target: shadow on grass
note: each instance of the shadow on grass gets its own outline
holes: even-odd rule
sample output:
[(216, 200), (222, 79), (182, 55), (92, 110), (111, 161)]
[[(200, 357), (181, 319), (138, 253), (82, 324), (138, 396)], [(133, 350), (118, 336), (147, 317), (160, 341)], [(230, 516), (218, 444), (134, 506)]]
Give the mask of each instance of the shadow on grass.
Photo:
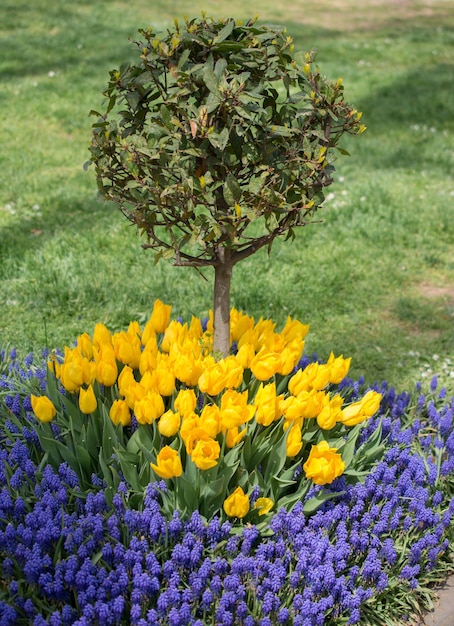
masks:
[(370, 152), (370, 145), (355, 146), (358, 152), (362, 152), (363, 164), (385, 169), (405, 168), (415, 171), (436, 170), (443, 175), (449, 175), (454, 167), (452, 150), (448, 149), (448, 136), (454, 129), (454, 101), (452, 97), (452, 87), (453, 67), (445, 62), (422, 70), (415, 70), (403, 75), (398, 75), (390, 84), (378, 89), (372, 89), (368, 97), (357, 102), (358, 109), (364, 111), (368, 128), (368, 139), (381, 142), (389, 148)]
[(94, 192), (91, 196), (57, 197), (51, 198), (46, 208), (41, 215), (33, 215), (29, 210), (25, 215), (21, 215), (16, 219), (5, 225), (0, 225), (0, 266), (7, 261), (10, 267), (15, 260), (20, 261), (25, 253), (30, 254), (44, 246), (58, 233), (65, 231), (69, 233), (78, 233), (87, 238), (101, 231), (104, 224), (107, 230), (114, 219), (122, 220), (120, 212), (117, 208), (96, 200)]

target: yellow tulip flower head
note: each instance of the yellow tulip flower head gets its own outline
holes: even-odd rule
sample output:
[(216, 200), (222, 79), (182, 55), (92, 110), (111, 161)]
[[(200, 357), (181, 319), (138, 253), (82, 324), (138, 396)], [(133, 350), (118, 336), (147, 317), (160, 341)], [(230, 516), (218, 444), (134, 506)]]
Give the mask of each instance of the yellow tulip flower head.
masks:
[(91, 414), (96, 410), (97, 406), (97, 401), (92, 385), (89, 385), (87, 389), (81, 388), (79, 394), (79, 407), (82, 413), (87, 414)]
[(170, 318), (172, 309), (172, 306), (163, 304), (159, 299), (155, 301), (153, 309), (150, 320), (150, 325), (156, 333), (164, 333), (170, 322)]
[(330, 383), (334, 384), (338, 384), (346, 377), (349, 370), (351, 361), (351, 357), (344, 359), (342, 355), (336, 358), (335, 358), (333, 353), (331, 351), (327, 364), (330, 368)]
[(221, 401), (220, 415), (221, 419), (221, 425), (223, 430), (228, 430), (242, 425), (251, 420), (254, 416), (256, 410), (255, 406), (247, 404), (248, 394), (247, 390), (241, 393), (234, 390), (227, 390), (223, 395)]
[(161, 478), (168, 479), (181, 476), (183, 472), (182, 463), (177, 451), (173, 449), (169, 446), (165, 446), (157, 455), (156, 464), (150, 463), (150, 465), (154, 472)]
[(242, 518), (246, 516), (250, 509), (250, 504), (248, 496), (246, 495), (241, 487), (237, 487), (233, 493), (224, 501), (223, 507), (226, 514), (231, 517), (235, 517)]
[(119, 425), (126, 426), (130, 425), (131, 421), (131, 416), (129, 407), (125, 400), (118, 399), (113, 402), (111, 407), (109, 413), (110, 418), (115, 425)]
[(347, 426), (353, 426), (364, 421), (373, 415), (378, 411), (382, 397), (382, 395), (374, 390), (369, 390), (362, 399), (345, 407), (342, 411), (341, 422)]
[(286, 444), (286, 453), (287, 457), (293, 457), (297, 455), (300, 451), (302, 447), (302, 437), (301, 428), (298, 424), (294, 424), (290, 429), (287, 437)]
[(113, 334), (113, 341), (115, 353), (117, 360), (129, 366), (134, 369), (139, 369), (141, 353), (141, 341), (137, 334), (134, 334), (123, 331), (122, 332)]
[(31, 395), (30, 398), (32, 406), (33, 411), (38, 420), (44, 423), (52, 421), (56, 414), (56, 409), (54, 405), (50, 399), (46, 396), (39, 396)]
[(282, 359), (280, 353), (269, 351), (265, 348), (261, 348), (260, 350), (252, 360), (250, 364), (250, 369), (257, 380), (262, 381), (266, 381), (276, 374), (282, 368)]
[(157, 391), (148, 391), (142, 399), (134, 401), (134, 413), (139, 424), (151, 424), (165, 412), (165, 406), (162, 397)]
[(102, 384), (109, 387), (114, 385), (118, 377), (118, 369), (113, 349), (109, 346), (103, 344), (99, 352), (99, 357), (96, 362), (96, 379)]
[(338, 453), (336, 448), (330, 448), (328, 442), (322, 441), (318, 444), (312, 446), (309, 456), (303, 467), (307, 478), (311, 479), (315, 484), (320, 485), (330, 484), (333, 480), (344, 473), (345, 465), (340, 454)]
[(266, 514), (271, 510), (274, 505), (274, 502), (269, 498), (263, 497), (259, 497), (256, 501), (254, 505), (254, 509), (258, 509), (258, 512), (259, 516), (265, 515)]
[(278, 416), (278, 404), (276, 394), (276, 387), (275, 382), (264, 385), (261, 382), (254, 399), (254, 404), (256, 407), (256, 422), (264, 426), (269, 426)]
[(101, 323), (97, 323), (95, 326), (93, 336), (93, 345), (99, 349), (103, 344), (112, 345), (112, 336), (110, 332), (105, 325)]
[(168, 410), (159, 418), (158, 427), (160, 434), (166, 437), (173, 437), (177, 433), (180, 426), (180, 415), (177, 411), (175, 414), (172, 410)]
[(181, 416), (185, 417), (192, 413), (195, 409), (197, 404), (197, 398), (193, 389), (181, 389), (175, 399), (174, 404), (175, 410), (179, 412)]
[(195, 444), (192, 451), (191, 457), (196, 467), (202, 470), (207, 470), (216, 466), (220, 455), (220, 445), (216, 440), (208, 436), (207, 437), (198, 439)]

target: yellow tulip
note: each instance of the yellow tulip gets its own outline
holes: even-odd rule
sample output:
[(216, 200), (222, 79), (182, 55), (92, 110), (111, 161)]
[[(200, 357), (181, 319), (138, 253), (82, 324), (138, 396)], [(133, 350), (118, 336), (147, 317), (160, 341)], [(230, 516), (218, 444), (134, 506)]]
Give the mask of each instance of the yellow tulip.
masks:
[(259, 497), (256, 501), (254, 505), (254, 509), (258, 509), (258, 512), (259, 516), (267, 514), (272, 508), (274, 506), (274, 502), (269, 498), (263, 497)]
[(162, 339), (160, 347), (161, 351), (168, 353), (170, 352), (172, 345), (179, 343), (186, 331), (182, 324), (176, 320), (172, 320), (165, 330), (164, 335)]
[(338, 453), (336, 448), (330, 448), (328, 442), (322, 441), (318, 444), (312, 446), (309, 456), (303, 467), (307, 478), (311, 479), (315, 484), (320, 485), (330, 484), (333, 480), (344, 473), (345, 465), (340, 454)]
[(106, 386), (113, 386), (117, 380), (118, 376), (118, 368), (112, 348), (108, 348), (107, 352), (101, 349), (101, 358), (96, 364), (96, 377), (99, 382), (100, 383)]
[(185, 417), (192, 413), (195, 409), (197, 404), (197, 398), (193, 389), (181, 389), (178, 394), (174, 401), (174, 406), (175, 410), (179, 412), (181, 416)]
[(143, 398), (135, 401), (134, 406), (134, 413), (138, 423), (143, 424), (151, 424), (164, 413), (165, 409), (164, 403), (161, 395), (156, 391), (148, 391)]
[(248, 343), (244, 343), (239, 349), (236, 355), (236, 359), (239, 364), (245, 369), (249, 368), (252, 361), (255, 356), (255, 352), (253, 344)]
[(84, 334), (79, 335), (77, 339), (77, 349), (81, 355), (81, 356), (85, 357), (90, 360), (93, 358), (93, 345), (90, 336), (86, 333), (82, 333)]
[(64, 360), (60, 368), (60, 379), (65, 389), (71, 393), (77, 391), (84, 384), (90, 384), (92, 381), (92, 376), (93, 372), (90, 361), (86, 358), (81, 356), (79, 352), (76, 349), (70, 350), (66, 347), (65, 352)]
[(253, 318), (238, 311), (232, 307), (230, 317), (230, 327), (231, 341), (238, 342), (245, 332), (251, 329), (254, 325), (254, 320)]
[(343, 403), (343, 399), (340, 395), (336, 395), (331, 399), (327, 393), (324, 401), (324, 405), (317, 417), (317, 423), (320, 428), (325, 430), (329, 430), (334, 427), (337, 422), (341, 420), (342, 416), (342, 412), (341, 408)]
[(309, 325), (306, 325), (297, 320), (294, 320), (289, 316), (283, 329), (281, 335), (285, 340), (287, 344), (297, 340), (301, 342), (307, 334), (309, 330)]
[(105, 325), (101, 323), (97, 323), (95, 326), (93, 336), (93, 345), (99, 349), (103, 344), (112, 345), (112, 336), (110, 332)]
[(142, 332), (139, 324), (138, 321), (131, 321), (128, 327), (127, 332), (130, 336), (134, 338), (138, 337), (141, 338), (142, 334)]
[(253, 349), (254, 353), (260, 349), (258, 342), (258, 332), (254, 327), (249, 329), (242, 335), (238, 341), (238, 352), (240, 352), (241, 348), (246, 345), (250, 345)]
[(155, 301), (152, 313), (150, 319), (150, 324), (153, 329), (157, 333), (164, 333), (169, 324), (172, 308), (172, 306), (163, 304), (159, 299)]
[(79, 394), (79, 407), (82, 413), (87, 414), (91, 414), (96, 410), (97, 406), (97, 401), (92, 385), (90, 384), (87, 389), (81, 388)]
[(340, 421), (347, 426), (353, 426), (364, 421), (373, 415), (378, 411), (382, 397), (382, 395), (376, 391), (370, 390), (361, 400), (349, 405), (343, 409)]
[(191, 453), (191, 457), (196, 467), (202, 470), (208, 470), (217, 465), (218, 460), (220, 453), (220, 444), (214, 439), (207, 437), (207, 439), (198, 439)]
[(261, 382), (254, 399), (254, 404), (257, 410), (255, 415), (257, 423), (258, 423), (264, 426), (268, 426), (282, 415), (279, 412), (279, 403), (276, 394), (276, 387), (275, 382), (264, 385)]
[(156, 334), (151, 322), (151, 319), (149, 319), (144, 328), (141, 339), (142, 345), (147, 346), (150, 342), (157, 345), (157, 341)]
[(177, 451), (166, 445), (157, 455), (156, 464), (150, 463), (150, 465), (154, 472), (161, 478), (168, 479), (181, 476), (183, 470), (180, 458)]
[(202, 337), (203, 333), (202, 323), (198, 317), (192, 316), (191, 321), (191, 323), (188, 330), (188, 336), (193, 339), (199, 340)]
[(247, 404), (248, 391), (240, 393), (233, 390), (227, 390), (222, 396), (220, 409), (221, 425), (223, 430), (229, 430), (242, 425), (251, 420), (254, 416), (256, 410), (255, 406)]
[[(200, 425), (198, 419), (197, 422), (193, 428), (189, 431), (186, 431), (184, 441), (186, 448), (187, 453), (191, 455), (196, 445), (199, 440), (208, 441), (212, 439), (204, 429)], [(186, 420), (182, 423), (184, 424)]]
[(226, 514), (231, 517), (235, 517), (242, 518), (246, 516), (250, 508), (250, 504), (248, 496), (246, 495), (241, 487), (237, 487), (233, 493), (224, 501), (223, 507)]
[(157, 364), (157, 356), (158, 352), (157, 343), (156, 345), (150, 340), (146, 345), (144, 349), (141, 353), (139, 359), (139, 370), (142, 377), (147, 371), (151, 371), (155, 369)]
[(336, 358), (332, 352), (331, 353), (326, 365), (330, 367), (330, 378), (329, 382), (333, 384), (339, 384), (346, 376), (350, 368), (351, 358), (344, 359), (342, 355)]
[(247, 428), (245, 428), (240, 431), (238, 427), (234, 427), (234, 428), (227, 430), (225, 434), (225, 443), (228, 448), (232, 448), (240, 442), (247, 433)]
[(276, 352), (267, 351), (266, 348), (262, 348), (251, 361), (250, 368), (256, 379), (260, 381), (266, 381), (277, 373), (282, 366), (282, 362), (281, 355)]
[(133, 384), (136, 383), (132, 369), (128, 366), (124, 366), (121, 371), (118, 377), (118, 383), (119, 393), (123, 396), (125, 396), (125, 390)]
[(180, 415), (177, 411), (175, 414), (172, 410), (168, 410), (159, 418), (158, 429), (161, 434), (166, 437), (172, 437), (177, 433), (180, 426)]
[(222, 430), (221, 426), (220, 411), (219, 407), (216, 405), (212, 405), (206, 404), (203, 408), (199, 420), (200, 425), (211, 437), (215, 438)]
[(197, 428), (201, 428), (200, 419), (198, 415), (193, 412), (182, 418), (179, 434), (184, 443), (187, 449), (187, 444), (189, 437), (193, 430)]
[(131, 417), (130, 410), (126, 401), (121, 399), (116, 399), (113, 403), (110, 409), (109, 414), (110, 418), (115, 425), (119, 425), (126, 426), (130, 425), (131, 421)]
[(141, 343), (139, 337), (124, 331), (119, 333), (115, 333), (112, 338), (116, 357), (118, 361), (130, 366), (134, 370), (139, 368), (141, 352)]
[(235, 356), (230, 356), (215, 363), (203, 372), (198, 381), (198, 386), (202, 393), (206, 393), (212, 396), (216, 396), (226, 388), (237, 387), (241, 385), (243, 378), (243, 368), (237, 360)]
[(46, 396), (39, 396), (31, 395), (30, 398), (32, 406), (33, 411), (38, 420), (42, 422), (50, 422), (55, 417), (56, 413), (56, 409), (54, 405), (50, 399)]
[(170, 363), (167, 363), (161, 360), (158, 364), (158, 366), (155, 371), (156, 375), (157, 385), (157, 389), (159, 393), (163, 396), (167, 397), (172, 395), (175, 390), (175, 376), (171, 367)]
[(259, 348), (263, 346), (269, 345), (270, 340), (272, 336), (274, 336), (274, 332), (276, 323), (269, 319), (265, 319), (261, 318), (255, 325), (254, 329), (256, 332), (258, 337), (257, 342)]
[(316, 362), (310, 364), (303, 370), (299, 370), (289, 381), (288, 386), (289, 392), (293, 395), (298, 395), (304, 391), (321, 390), (326, 387), (330, 380), (330, 367), (325, 364), (320, 364)]
[(298, 424), (294, 424), (290, 429), (286, 442), (286, 457), (293, 457), (297, 455), (300, 451), (302, 447), (302, 439), (301, 428)]
[(308, 392), (303, 392), (296, 396), (290, 396), (282, 402), (282, 408), (285, 418), (293, 421), (303, 419), (315, 418), (321, 411), (324, 405), (325, 393), (314, 391)]
[(281, 366), (277, 372), (283, 376), (289, 375), (298, 363), (301, 357), (304, 347), (304, 342), (296, 344), (293, 343), (285, 347), (280, 354), (281, 358)]
[(140, 380), (139, 385), (144, 391), (143, 398), (150, 391), (157, 391), (157, 380), (156, 371), (146, 371)]
[(196, 358), (191, 354), (180, 353), (176, 357), (173, 364), (173, 368), (176, 378), (186, 385), (192, 387), (196, 386), (199, 379), (204, 369), (203, 363), (201, 358)]

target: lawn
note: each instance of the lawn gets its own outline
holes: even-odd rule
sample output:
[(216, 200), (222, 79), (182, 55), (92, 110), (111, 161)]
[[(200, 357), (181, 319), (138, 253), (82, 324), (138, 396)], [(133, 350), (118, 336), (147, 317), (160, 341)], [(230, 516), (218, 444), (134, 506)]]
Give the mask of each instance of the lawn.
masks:
[[(353, 357), (353, 373), (372, 381), (385, 379), (400, 389), (408, 389), (427, 372), (441, 374), (444, 383), (453, 385), (454, 357), (454, 204), (452, 135), (454, 124), (452, 97), (454, 17), (446, 2), (345, 2), (296, 2), (284, 9), (267, 2), (261, 5), (260, 19), (286, 24), (299, 50), (318, 49), (318, 61), (323, 73), (333, 79), (343, 78), (346, 96), (362, 113), (368, 132), (343, 143), (352, 156), (339, 158), (335, 182), (328, 191), (321, 222), (300, 230), (294, 243), (276, 241), (269, 257), (264, 250), (234, 268), (232, 304), (254, 316), (272, 317), (281, 325), (288, 314), (312, 325), (306, 348), (326, 359), (330, 351)], [(192, 314), (205, 316), (211, 307), (212, 275), (205, 281), (191, 270), (153, 263), (153, 257), (140, 247), (141, 241), (116, 208), (98, 201), (93, 170), (84, 171), (92, 129), (89, 111), (99, 107), (110, 71), (135, 54), (127, 39), (136, 37), (140, 26), (171, 24), (173, 17), (199, 13), (203, 8), (218, 15), (248, 16), (255, 13), (252, 3), (148, 3), (137, 0), (131, 3), (14, 2), (1, 1), (2, 17), (0, 71), (3, 78), (1, 133), (4, 141), (0, 158), (0, 345), (17, 347), (24, 354), (33, 349), (71, 344), (78, 333), (91, 330), (100, 320), (116, 331), (133, 319), (146, 319), (156, 297), (174, 305), (174, 312), (188, 320)]]

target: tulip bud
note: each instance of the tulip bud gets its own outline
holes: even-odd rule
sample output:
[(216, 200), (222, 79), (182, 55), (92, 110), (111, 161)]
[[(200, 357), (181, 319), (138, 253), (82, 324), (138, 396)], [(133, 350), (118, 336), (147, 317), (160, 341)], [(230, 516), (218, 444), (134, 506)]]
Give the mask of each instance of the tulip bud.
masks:
[(168, 479), (180, 476), (183, 472), (182, 463), (177, 451), (173, 449), (166, 445), (157, 455), (157, 464), (149, 463), (154, 472), (161, 478)]
[(110, 418), (115, 425), (121, 424), (122, 426), (126, 426), (130, 425), (131, 421), (131, 416), (130, 411), (128, 405), (124, 400), (119, 399), (114, 401), (110, 409), (109, 414)]
[(172, 307), (168, 305), (163, 304), (159, 299), (155, 301), (150, 321), (150, 325), (156, 333), (163, 333), (167, 327), (169, 325)]
[(79, 407), (82, 413), (87, 414), (91, 414), (96, 410), (97, 406), (97, 400), (93, 390), (93, 388), (90, 384), (86, 390), (81, 387), (79, 394)]
[(177, 433), (180, 426), (180, 415), (177, 411), (175, 414), (172, 410), (168, 410), (159, 418), (158, 427), (160, 434), (166, 437), (172, 437)]
[(246, 516), (249, 511), (250, 507), (249, 499), (241, 487), (237, 487), (233, 493), (224, 501), (223, 507), (226, 514), (231, 517), (235, 517), (242, 518)]
[(31, 395), (30, 398), (32, 406), (33, 411), (36, 417), (43, 423), (52, 421), (56, 414), (56, 409), (54, 405), (50, 399), (46, 396), (39, 396)]

